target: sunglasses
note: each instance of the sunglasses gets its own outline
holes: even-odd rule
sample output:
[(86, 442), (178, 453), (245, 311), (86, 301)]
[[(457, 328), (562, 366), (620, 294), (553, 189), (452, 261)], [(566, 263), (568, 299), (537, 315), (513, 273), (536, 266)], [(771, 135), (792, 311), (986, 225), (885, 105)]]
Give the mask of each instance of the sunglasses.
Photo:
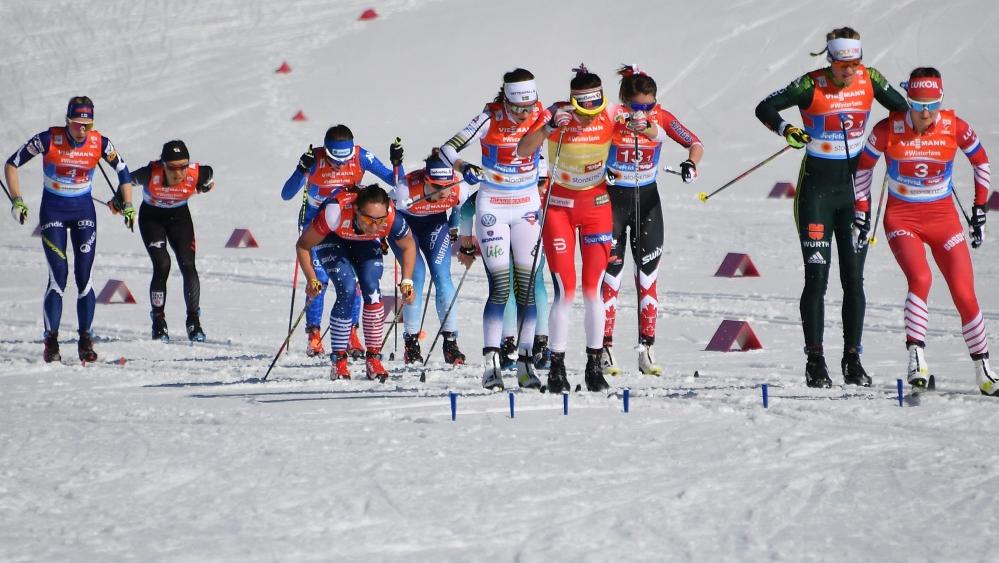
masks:
[(858, 58), (858, 60), (843, 61), (837, 60), (831, 61), (831, 66), (839, 69), (852, 68), (856, 69), (860, 66), (861, 62)]
[(931, 102), (919, 102), (909, 99), (907, 101), (910, 108), (917, 113), (921, 113), (925, 110), (931, 112), (939, 110), (942, 105), (942, 99)]
[(513, 114), (522, 115), (530, 113), (534, 108), (534, 104), (527, 106), (522, 106), (513, 104), (507, 101), (505, 104), (508, 112)]
[(86, 131), (91, 131), (94, 127), (94, 122), (81, 122), (69, 119), (67, 119), (67, 127), (82, 129)]
[(427, 178), (427, 183), (434, 187), (435, 190), (441, 191), (449, 189), (459, 185), (462, 181), (456, 181), (441, 183), (428, 179)]
[(172, 171), (177, 172), (185, 170), (189, 167), (189, 163), (175, 164), (165, 163), (164, 164), (165, 168)]
[(630, 109), (633, 111), (640, 111), (647, 112), (654, 108), (657, 102), (654, 101), (650, 103), (643, 104), (632, 102), (628, 104)]
[(366, 214), (358, 210), (357, 215), (361, 222), (368, 226), (381, 225), (385, 224), (388, 219), (388, 214), (380, 217), (373, 217)]

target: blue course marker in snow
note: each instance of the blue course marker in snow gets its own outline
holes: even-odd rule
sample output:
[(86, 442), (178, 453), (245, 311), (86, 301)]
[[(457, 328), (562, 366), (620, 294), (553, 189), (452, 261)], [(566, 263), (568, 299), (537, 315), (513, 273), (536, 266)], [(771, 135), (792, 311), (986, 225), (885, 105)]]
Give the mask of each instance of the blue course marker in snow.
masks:
[(765, 383), (761, 385), (762, 392), (762, 396), (763, 408), (768, 409), (768, 384)]
[(563, 415), (566, 416), (569, 414), (569, 393), (564, 391), (562, 395), (563, 401)]
[(452, 391), (449, 392), (451, 415), (451, 420), (454, 421), (456, 420), (456, 415), (457, 393)]
[(514, 394), (513, 392), (509, 392), (509, 403), (510, 415), (511, 419), (513, 419), (515, 415), (515, 399)]
[(900, 407), (904, 406), (903, 405), (903, 381), (901, 378), (897, 378), (897, 386), (898, 402)]
[(629, 413), (630, 393), (630, 389), (626, 387), (623, 391), (623, 409), (624, 413)]

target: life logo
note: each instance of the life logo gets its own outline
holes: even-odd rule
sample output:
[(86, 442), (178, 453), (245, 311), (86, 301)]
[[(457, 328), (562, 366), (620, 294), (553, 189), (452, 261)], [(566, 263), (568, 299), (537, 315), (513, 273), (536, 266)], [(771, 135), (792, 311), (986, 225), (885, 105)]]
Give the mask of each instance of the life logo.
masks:
[(497, 221), (495, 215), (487, 213), (487, 214), (482, 215), (480, 219), (480, 223), (485, 227), (490, 227), (495, 225)]
[(504, 255), (505, 251), (501, 245), (490, 245), (485, 248), (485, 256), (491, 258), (500, 257)]

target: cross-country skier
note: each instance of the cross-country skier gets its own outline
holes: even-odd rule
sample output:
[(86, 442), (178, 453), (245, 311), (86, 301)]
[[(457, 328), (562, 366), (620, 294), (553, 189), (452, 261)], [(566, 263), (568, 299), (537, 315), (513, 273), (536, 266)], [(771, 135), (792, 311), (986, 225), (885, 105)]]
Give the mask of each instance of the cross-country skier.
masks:
[(167, 246), (173, 249), (183, 279), (184, 297), (187, 313), (185, 325), (189, 340), (194, 341), (205, 341), (205, 335), (200, 323), (200, 283), (195, 264), (196, 241), (188, 200), (196, 193), (205, 193), (214, 188), (213, 170), (210, 166), (191, 161), (187, 146), (180, 140), (172, 140), (163, 145), (159, 160), (151, 162), (132, 173), (133, 184), (143, 188), (143, 202), (139, 209), (138, 222), (142, 239), (153, 265), (153, 273), (149, 289), (153, 339), (169, 341), (168, 328), (165, 315), (166, 287), (172, 261)]
[[(370, 172), (390, 186), (394, 186), (398, 178), (403, 176), (401, 165), (403, 157), (403, 149), (400, 143), (392, 143), (390, 150), (390, 163), (399, 167), (398, 176), (381, 162), (374, 154), (354, 143), (354, 135), (346, 125), (340, 124), (326, 130), (323, 148), (311, 148), (301, 155), (296, 169), (282, 187), (281, 197), (285, 200), (291, 200), (304, 186), (305, 190), (304, 214), (299, 215), (299, 228), (303, 228), (311, 222), (323, 202), (340, 191), (360, 184), (366, 171)], [(306, 333), (308, 340), (307, 355), (312, 356), (324, 354), (320, 326), (322, 319), (325, 289), (328, 283), (324, 269), (316, 267), (316, 271), (324, 289), (317, 298), (313, 299), (306, 311)], [(355, 289), (350, 345), (351, 352), (356, 354), (363, 349), (358, 339), (356, 330), (359, 319), (361, 304), (360, 296)]]
[(384, 313), (379, 284), (383, 271), (383, 255), (381, 239), (390, 238), (399, 249), (403, 279), (398, 285), (404, 304), (412, 303), (415, 297), (412, 277), (417, 257), (416, 244), (404, 219), (396, 212), (389, 195), (380, 186), (373, 184), (357, 190), (343, 191), (324, 202), (317, 211), (316, 216), (299, 238), (296, 247), (299, 262), (307, 281), (307, 295), (313, 299), (324, 290), (313, 263), (318, 263), (334, 286), (337, 297), (331, 313), (331, 379), (350, 379), (348, 360), (348, 341), (352, 324), (351, 315), (355, 287), (359, 284), (364, 298), (363, 325), (366, 348), (366, 374), (368, 379), (377, 379), (384, 382), (388, 375), (381, 362), (381, 343)]
[[(443, 354), (446, 362), (453, 365), (464, 364), (465, 358), (457, 344), (457, 316), (455, 309), (445, 318), (455, 292), (451, 276), (451, 239), (448, 212), (460, 207), (468, 197), (469, 188), (448, 164), (443, 161), (438, 150), (434, 149), (425, 162), (425, 168), (406, 174), (405, 183), (395, 188), (395, 206), (409, 226), (424, 260), (417, 259), (412, 277), (415, 293), (414, 301), (403, 309), (404, 325), (405, 363), (423, 363), (419, 342), (424, 281), (428, 269), (435, 290), (437, 315), (443, 326)], [(395, 255), (402, 255), (394, 242), (390, 239)], [(460, 211), (453, 211), (456, 220)]]
[(110, 140), (94, 128), (94, 104), (88, 96), (77, 96), (69, 100), (64, 126), (54, 126), (33, 136), (7, 160), (4, 171), (13, 201), (11, 213), (22, 225), (28, 218), (29, 210), (21, 196), (18, 168), (37, 155), (42, 155), (44, 181), (39, 217), (43, 248), (49, 268), (49, 279), (43, 302), (45, 333), (44, 361), (49, 362), (61, 360), (58, 338), (62, 312), (62, 302), (68, 276), (67, 230), (74, 249), (74, 275), (77, 287), (78, 345), (79, 359), (84, 362), (94, 362), (97, 358), (91, 335), (96, 299), (92, 285), (91, 272), (96, 251), (96, 214), (91, 194), (94, 173), (102, 158), (116, 169), (120, 195), (110, 203), (112, 210), (123, 215), (126, 226), (133, 229), (136, 213), (131, 201), (131, 181), (129, 169)]
[(990, 165), (986, 152), (974, 130), (952, 110), (941, 109), (943, 96), (942, 79), (938, 70), (929, 66), (913, 69), (906, 86), (909, 108), (907, 112), (894, 112), (874, 126), (860, 157), (856, 178), (855, 234), (858, 247), (865, 246), (870, 229), (870, 191), (874, 166), (881, 155), (885, 156), (887, 167), (885, 182), (888, 194), (884, 217), (884, 225), (890, 247), (907, 280), (908, 290), (904, 310), (906, 345), (909, 354), (908, 381), (914, 388), (926, 388), (929, 374), (924, 354), (929, 313), (927, 303), (932, 276), (927, 260), (924, 245), (928, 245), (949, 289), (961, 319), (963, 336), (975, 367), (977, 384), (984, 395), (999, 396), (997, 377), (990, 367), (986, 328), (975, 292), (973, 267), (967, 242), (957, 213), (952, 202), (954, 160), (958, 150), (963, 152), (974, 168), (974, 195), (970, 235), (973, 249), (983, 244), (990, 178)]
[(582, 269), (581, 273), (584, 310), (584, 325), (587, 361), (585, 372), (587, 390), (598, 391), (610, 388), (602, 374), (601, 359), (605, 313), (600, 293), (600, 284), (608, 264), (613, 225), (610, 202), (605, 180), (606, 163), (614, 130), (614, 118), (608, 110), (600, 78), (581, 64), (570, 84), (570, 100), (556, 103), (547, 109), (546, 121), (541, 119), (521, 140), (517, 148), (518, 155), (532, 155), (548, 138), (548, 157), (552, 183), (547, 195), (547, 212), (543, 229), (545, 253), (554, 283), (554, 297), (550, 317), (550, 343), (552, 358), (548, 381), (549, 391), (557, 393), (569, 388), (564, 362), (568, 339), (569, 315), (576, 292), (575, 260), (578, 229)]
[[(517, 367), (518, 384), (522, 387), (541, 388), (532, 359), (532, 349), (536, 320), (536, 310), (533, 293), (528, 291), (534, 257), (533, 252), (540, 233), (539, 213), (540, 203), (537, 187), (539, 147), (517, 154), (517, 143), (533, 127), (543, 125), (545, 110), (539, 101), (534, 75), (526, 69), (519, 68), (504, 74), (501, 90), (471, 122), (440, 148), (444, 160), (458, 170), (469, 185), (484, 183), (477, 192), (475, 230), (489, 278), (489, 294), (483, 314), (483, 344), (484, 366), (482, 384), (485, 388), (503, 388), (501, 373), (500, 350), (503, 326), (503, 313), (510, 291), (510, 270), (512, 257), (514, 293), (518, 304), (518, 322), (521, 326)], [(481, 167), (461, 159), (457, 153), (476, 139), (480, 141), (482, 153)]]
[(655, 363), (652, 348), (655, 340), (658, 309), (656, 282), (664, 241), (663, 213), (656, 180), (663, 142), (668, 138), (687, 149), (687, 158), (678, 166), (684, 183), (692, 183), (697, 178), (697, 168), (703, 153), (703, 146), (698, 137), (669, 112), (656, 103), (657, 87), (655, 80), (633, 65), (625, 65), (618, 70), (621, 80), (619, 96), (621, 103), (612, 109), (616, 122), (608, 163), (608, 177), (614, 183), (607, 188), (613, 213), (613, 239), (611, 243), (611, 256), (602, 285), (602, 295), (606, 312), (604, 331), (602, 363), (604, 373), (614, 375), (621, 373), (612, 350), (618, 295), (623, 277), (625, 252), (630, 242), (638, 301), (639, 348), (638, 359), (639, 370), (646, 374), (660, 375), (663, 369)]
[[(862, 48), (859, 33), (847, 26), (828, 32), (826, 47), (815, 56), (825, 53), (830, 65), (803, 75), (784, 88), (771, 94), (756, 107), (756, 116), (769, 128), (785, 138), (790, 147), (806, 149), (795, 199), (795, 216), (805, 270), (805, 278), (800, 307), (807, 359), (805, 370), (806, 384), (810, 387), (831, 387), (823, 349), (824, 301), (830, 267), (832, 240), (835, 235), (843, 297), (844, 352), (840, 367), (846, 384), (870, 386), (871, 380), (861, 363), (863, 324), (866, 304), (863, 285), (863, 269), (867, 251), (854, 252), (851, 233), (854, 216), (852, 179), (857, 158), (862, 148), (864, 132), (875, 100), (890, 111), (903, 111), (907, 107), (904, 99), (879, 72), (862, 64)], [(783, 120), (779, 112), (796, 105), (801, 113), (803, 129)]]

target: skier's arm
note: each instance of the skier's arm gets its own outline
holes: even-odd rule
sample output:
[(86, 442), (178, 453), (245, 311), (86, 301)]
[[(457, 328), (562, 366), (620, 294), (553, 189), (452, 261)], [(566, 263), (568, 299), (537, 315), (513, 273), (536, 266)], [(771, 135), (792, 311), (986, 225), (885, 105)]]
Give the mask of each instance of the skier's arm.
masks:
[[(391, 189), (395, 189), (396, 185), (396, 178), (393, 169), (385, 166), (380, 159), (372, 153), (361, 147), (358, 147), (361, 166), (366, 172), (372, 173), (388, 185)], [(400, 163), (398, 174), (398, 180), (402, 185), (406, 175), (402, 165)]]
[(885, 119), (876, 124), (869, 135), (864, 148), (860, 154), (854, 179), (855, 203), (855, 211), (870, 212), (870, 192), (873, 176), (873, 169), (887, 146), (889, 121)]
[(766, 126), (780, 136), (784, 136), (784, 130), (791, 124), (783, 120), (779, 111), (795, 106), (802, 108), (809, 107), (814, 91), (814, 84), (810, 76), (803, 75), (784, 88), (772, 93), (757, 105), (755, 111), (756, 117)]
[(965, 121), (957, 116), (957, 132), (958, 144), (974, 168), (974, 181), (975, 189), (974, 206), (986, 206), (990, 186), (990, 163), (986, 152), (973, 128)]
[(298, 191), (302, 189), (306, 182), (306, 175), (300, 170), (296, 168), (296, 169), (282, 187), (281, 196), (283, 200), (289, 200), (293, 198)]
[(317, 279), (311, 258), (311, 249), (332, 232), (330, 225), (338, 225), (340, 218), (340, 208), (338, 202), (333, 202), (324, 206), (322, 212), (318, 214), (302, 233), (296, 243), (296, 253), (301, 269), (307, 280), (307, 289)]
[(489, 129), (489, 124), (491, 120), (491, 115), (484, 111), (472, 119), (462, 130), (458, 132), (440, 147), (440, 153), (444, 161), (450, 165), (454, 170), (459, 170), (464, 162), (460, 157), (458, 153), (468, 146), (469, 143), (484, 136)]
[(48, 151), (50, 137), (48, 129), (32, 137), (13, 154), (7, 159), (4, 169), (4, 173), (8, 188), (11, 193), (12, 200), (22, 196), (19, 183), (19, 176), (17, 168), (29, 161), (35, 156), (40, 154), (44, 154)]
[(868, 67), (868, 71), (871, 81), (875, 99), (884, 107), (891, 111), (904, 111), (908, 109), (908, 105), (904, 96), (892, 87), (888, 81), (880, 72), (873, 68)]
[(684, 147), (688, 149), (688, 159), (692, 161), (695, 165), (698, 165), (703, 154), (703, 144), (694, 132), (689, 129), (672, 114), (664, 109), (661, 118), (663, 123), (661, 128), (669, 138)]
[(516, 150), (517, 156), (522, 158), (530, 156), (540, 149), (545, 140), (554, 129), (550, 129), (548, 123), (557, 109), (557, 103), (541, 113), (526, 135), (519, 141)]
[(122, 198), (125, 203), (132, 203), (132, 197), (131, 192), (132, 186), (131, 175), (127, 165), (123, 159), (118, 153), (114, 147), (113, 143), (106, 137), (102, 136), (102, 158), (115, 168), (119, 183), (118, 190)]

